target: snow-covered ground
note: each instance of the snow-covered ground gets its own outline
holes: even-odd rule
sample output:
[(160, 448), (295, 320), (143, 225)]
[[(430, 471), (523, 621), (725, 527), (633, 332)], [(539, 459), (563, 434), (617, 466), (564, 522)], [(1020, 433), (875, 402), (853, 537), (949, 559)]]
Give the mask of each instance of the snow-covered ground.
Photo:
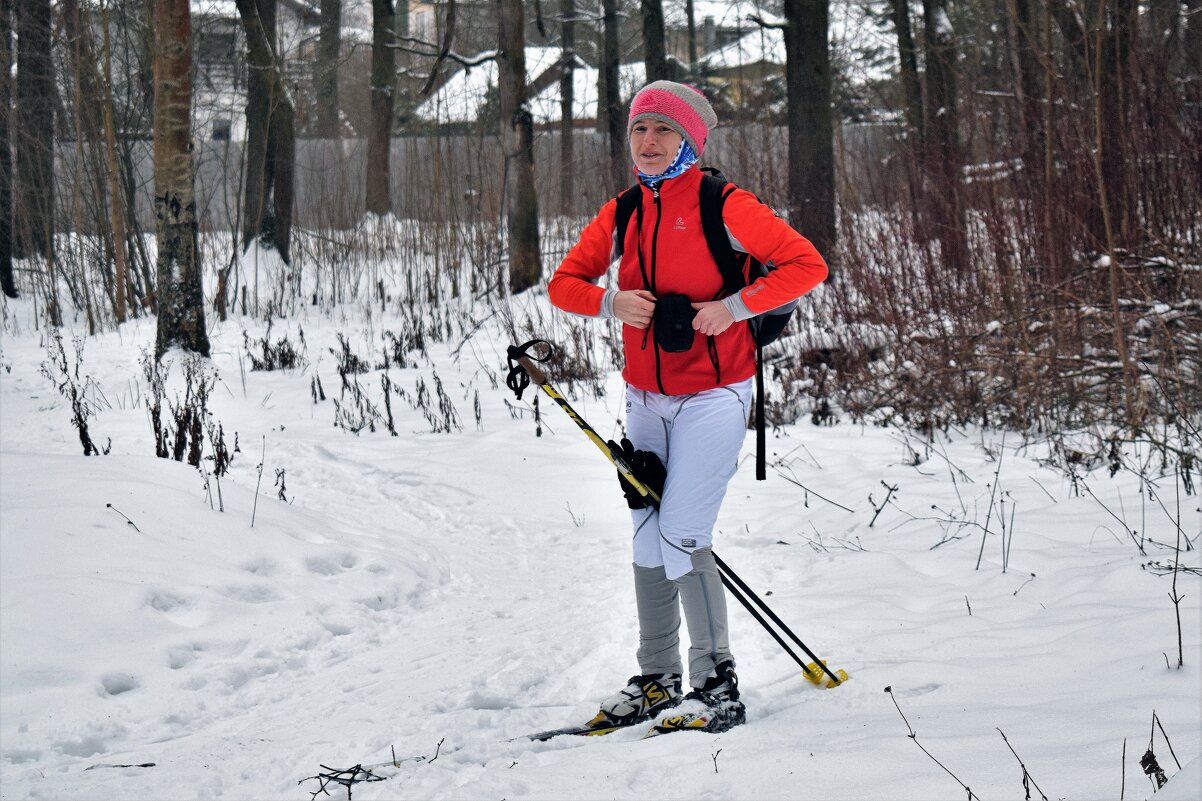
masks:
[[(756, 483), (751, 436), (719, 521), (718, 552), (820, 656), (852, 677), (837, 689), (818, 689), (740, 607), (731, 607), (734, 645), (749, 723), (721, 735), (684, 733), (639, 742), (637, 732), (535, 743), (520, 735), (584, 720), (637, 669), (627, 513), (610, 466), (564, 414), (543, 398), (541, 438), (529, 413), (534, 389), (516, 403), (503, 384), (505, 334), (492, 318), (464, 343), (446, 342), (387, 374), (413, 399), (438, 376), (463, 425), (456, 433), (432, 433), (428, 418), (393, 394), (397, 437), (380, 428), (355, 435), (336, 425), (338, 334), (378, 362), (392, 313), (365, 321), (359, 308), (276, 321), (271, 337), (305, 338), (308, 365), (288, 371), (251, 372), (243, 336), (262, 337), (264, 324), (244, 318), (213, 325), (213, 365), (220, 374), (209, 407), (239, 451), (221, 482), (185, 464), (155, 458), (139, 356), (154, 343), (153, 320), (84, 339), (79, 384), (93, 378), (91, 438), (109, 454), (84, 458), (67, 403), (42, 373), (47, 337), (26, 300), (5, 308), (0, 371), (0, 797), (74, 799), (309, 799), (323, 770), (422, 756), (372, 771), (387, 781), (355, 784), (352, 797), (424, 799), (965, 799), (1023, 798), (1025, 764), (1035, 798), (1149, 798), (1154, 787), (1138, 765), (1150, 742), (1170, 782), (1155, 798), (1202, 799), (1202, 592), (1197, 571), (1177, 576), (1185, 668), (1177, 669), (1177, 625), (1170, 593), (1176, 518), (1198, 546), (1200, 500), (1154, 474), (1150, 495), (1130, 471), (1084, 473), (1075, 483), (1041, 461), (1047, 451), (1012, 434), (968, 429), (924, 441), (891, 428), (798, 423), (769, 440), (778, 467)], [(620, 431), (620, 377), (612, 375), (604, 399), (575, 398), (572, 405), (606, 437)], [(382, 393), (378, 369), (358, 378), (378, 406)], [(540, 296), (517, 301), (549, 313)], [(1197, 549), (1180, 560), (1198, 569)], [(328, 398), (314, 400), (316, 376)]]

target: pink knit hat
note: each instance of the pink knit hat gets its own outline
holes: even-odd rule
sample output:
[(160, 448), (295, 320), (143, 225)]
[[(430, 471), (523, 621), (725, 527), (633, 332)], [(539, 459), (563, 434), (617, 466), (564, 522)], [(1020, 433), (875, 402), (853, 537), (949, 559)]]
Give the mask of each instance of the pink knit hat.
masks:
[(692, 86), (665, 80), (650, 83), (637, 93), (632, 102), (628, 123), (628, 137), (636, 122), (645, 119), (653, 119), (666, 123), (679, 133), (690, 145), (699, 158), (705, 147), (709, 129), (717, 124), (717, 117), (711, 105), (700, 91)]

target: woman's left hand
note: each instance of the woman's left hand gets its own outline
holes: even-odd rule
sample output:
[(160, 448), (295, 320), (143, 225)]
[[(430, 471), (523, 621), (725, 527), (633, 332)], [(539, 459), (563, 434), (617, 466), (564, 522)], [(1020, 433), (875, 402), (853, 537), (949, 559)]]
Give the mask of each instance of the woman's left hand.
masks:
[(691, 304), (697, 312), (692, 324), (693, 329), (706, 336), (714, 336), (722, 333), (735, 322), (733, 316), (723, 303), (719, 301), (711, 301)]

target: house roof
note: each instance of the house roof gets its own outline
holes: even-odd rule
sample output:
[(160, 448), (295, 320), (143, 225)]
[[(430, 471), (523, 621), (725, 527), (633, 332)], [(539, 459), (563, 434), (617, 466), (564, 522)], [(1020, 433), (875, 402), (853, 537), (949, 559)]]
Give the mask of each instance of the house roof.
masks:
[(767, 63), (782, 66), (786, 61), (783, 33), (778, 29), (757, 27), (749, 33), (732, 43), (705, 55), (700, 61), (711, 70), (720, 71), (754, 64)]
[[(420, 119), (441, 124), (474, 122), (480, 109), (486, 103), (491, 88), (497, 86), (497, 63), (491, 60), (482, 64), (457, 72), (416, 108), (415, 114)], [(526, 82), (532, 86), (547, 84), (530, 99), (530, 106), (536, 125), (557, 122), (560, 118), (560, 94), (557, 73), (563, 57), (562, 49), (557, 47), (527, 47), (526, 52)], [(598, 69), (582, 66), (573, 70), (574, 119), (596, 119)], [(645, 79), (645, 66), (641, 63), (621, 65), (620, 82), (623, 98), (629, 98)]]

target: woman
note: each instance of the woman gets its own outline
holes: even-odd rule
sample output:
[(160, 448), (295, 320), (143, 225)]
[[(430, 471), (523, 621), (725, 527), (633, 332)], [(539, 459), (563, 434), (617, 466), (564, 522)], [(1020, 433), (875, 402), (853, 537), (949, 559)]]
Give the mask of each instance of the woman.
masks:
[[(688, 727), (721, 730), (744, 721), (728, 634), (725, 594), (712, 550), (713, 528), (746, 432), (756, 349), (746, 320), (793, 301), (826, 279), (827, 265), (812, 245), (748, 192), (735, 187), (722, 206), (722, 220), (733, 246), (775, 269), (737, 293), (723, 297), (723, 280), (703, 235), (699, 199), (703, 174), (697, 164), (717, 117), (707, 99), (694, 87), (659, 80), (644, 87), (633, 99), (628, 122), (630, 151), (642, 195), (619, 243), (618, 198), (607, 202), (585, 229), (548, 284), (551, 302), (565, 312), (622, 320), (625, 363), (627, 454), (636, 464), (655, 463), (635, 451), (652, 453), (666, 469), (659, 508), (648, 506), (632, 491), (633, 562), (640, 635), (637, 657), (640, 671), (624, 689), (605, 701), (590, 726), (624, 725), (653, 717), (681, 700), (683, 667), (678, 649), (681, 607), (690, 636), (688, 678), (693, 691), (686, 697), (702, 702), (688, 718)], [(617, 290), (596, 285), (620, 253)]]

